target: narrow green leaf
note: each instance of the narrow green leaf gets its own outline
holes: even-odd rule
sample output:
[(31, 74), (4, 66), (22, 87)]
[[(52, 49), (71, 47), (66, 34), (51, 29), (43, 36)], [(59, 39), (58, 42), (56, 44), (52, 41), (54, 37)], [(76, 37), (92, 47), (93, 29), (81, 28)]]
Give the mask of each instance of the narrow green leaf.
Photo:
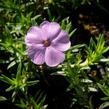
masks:
[(70, 31), (69, 37), (70, 37), (75, 33), (77, 29), (74, 29), (71, 33)]
[(109, 97), (105, 97), (101, 98), (101, 100), (108, 101), (109, 101)]
[(31, 21), (37, 20), (40, 16), (41, 18), (41, 15), (36, 15), (35, 17), (31, 18)]
[(16, 63), (17, 62), (13, 61), (8, 65), (7, 69), (9, 69), (15, 65)]
[(107, 53), (105, 52), (109, 51), (109, 47), (106, 47), (104, 51), (103, 49), (103, 53)]
[(6, 97), (2, 96), (0, 96), (0, 101), (6, 101), (8, 99)]
[(20, 81), (21, 77), (22, 67), (22, 63), (20, 62), (17, 69), (17, 73), (16, 78), (17, 82)]
[(99, 109), (103, 109), (109, 106), (109, 102), (104, 102), (104, 103), (100, 105)]
[(12, 80), (6, 76), (2, 74), (0, 77), (0, 80), (4, 82), (9, 84), (13, 84), (13, 80)]
[(101, 62), (109, 62), (109, 59), (105, 58), (104, 59), (100, 59)]
[(70, 50), (78, 49), (86, 46), (85, 44), (77, 44), (79, 45), (75, 45), (70, 48)]
[(109, 97), (109, 89), (106, 85), (104, 86), (98, 83), (97, 84), (98, 86), (105, 95)]
[(93, 50), (95, 47), (96, 49), (96, 44), (92, 37), (91, 37), (89, 45), (89, 48)]
[(14, 86), (10, 86), (10, 87), (6, 89), (6, 92), (8, 92), (14, 89), (15, 87)]
[(40, 81), (36, 80), (34, 81), (29, 81), (27, 82), (27, 86), (31, 86), (36, 84)]

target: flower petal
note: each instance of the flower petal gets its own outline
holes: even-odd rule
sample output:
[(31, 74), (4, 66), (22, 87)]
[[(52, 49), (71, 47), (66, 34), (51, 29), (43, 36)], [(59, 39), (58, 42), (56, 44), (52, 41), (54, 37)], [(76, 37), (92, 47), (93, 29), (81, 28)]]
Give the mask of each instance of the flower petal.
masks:
[(57, 38), (54, 39), (51, 44), (54, 48), (59, 50), (60, 51), (65, 51), (69, 49), (71, 45), (71, 41), (70, 43), (68, 36), (68, 33), (63, 31), (62, 29), (61, 31), (57, 37)]
[(36, 44), (38, 44), (42, 43), (43, 39), (42, 41), (42, 33), (41, 29), (35, 26), (33, 27), (31, 27), (27, 34), (25, 38), (25, 42), (28, 46)]
[(64, 61), (65, 56), (64, 53), (61, 52), (57, 50), (51, 46), (46, 48), (45, 57), (45, 61), (48, 66), (52, 67), (56, 66)]
[(52, 40), (57, 37), (58, 34), (60, 33), (61, 29), (59, 24), (55, 22), (51, 22), (45, 21), (39, 26), (44, 30), (45, 30), (47, 35), (50, 40)]
[(43, 29), (39, 27), (35, 26), (31, 27), (27, 34), (25, 38), (25, 42), (27, 45), (38, 44), (44, 43), (42, 42), (48, 39), (48, 34), (45, 33), (47, 32)]
[(34, 34), (28, 33), (27, 34), (25, 38), (25, 41), (26, 45), (31, 46), (38, 44), (41, 44), (43, 42), (39, 35), (38, 34)]
[(29, 57), (30, 57), (32, 62), (39, 65), (43, 64), (45, 60), (45, 48), (40, 46), (41, 47), (32, 47), (32, 46), (28, 48), (27, 53)]
[(37, 26), (33, 26), (29, 29), (28, 33), (37, 34), (37, 31), (39, 33), (40, 32), (40, 28)]

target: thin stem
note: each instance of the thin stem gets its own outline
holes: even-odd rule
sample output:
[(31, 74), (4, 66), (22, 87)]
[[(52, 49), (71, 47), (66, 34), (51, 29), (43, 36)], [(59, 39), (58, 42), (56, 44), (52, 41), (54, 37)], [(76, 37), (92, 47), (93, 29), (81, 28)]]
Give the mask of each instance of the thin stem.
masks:
[(47, 66), (44, 65), (40, 66), (40, 68), (41, 71), (40, 72), (42, 77), (44, 81), (47, 85), (48, 87), (49, 85), (49, 84), (45, 76), (44, 69), (45, 71), (46, 67)]

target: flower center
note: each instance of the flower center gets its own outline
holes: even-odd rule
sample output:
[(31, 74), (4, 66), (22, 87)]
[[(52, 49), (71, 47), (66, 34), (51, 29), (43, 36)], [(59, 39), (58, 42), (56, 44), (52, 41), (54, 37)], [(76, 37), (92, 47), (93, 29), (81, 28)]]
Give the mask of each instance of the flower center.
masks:
[(50, 46), (50, 42), (47, 40), (44, 41), (44, 46), (46, 47)]

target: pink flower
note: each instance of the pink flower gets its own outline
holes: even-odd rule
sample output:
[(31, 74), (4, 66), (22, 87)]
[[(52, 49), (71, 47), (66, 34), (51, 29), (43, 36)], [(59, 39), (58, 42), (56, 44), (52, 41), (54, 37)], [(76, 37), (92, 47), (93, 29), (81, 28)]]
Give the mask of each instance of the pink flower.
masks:
[(56, 66), (64, 61), (65, 57), (65, 54), (63, 52), (69, 49), (71, 44), (68, 37), (68, 33), (64, 31), (61, 29), (59, 24), (55, 22), (51, 22), (45, 21), (39, 26), (35, 26), (31, 27), (29, 31), (28, 31), (26, 36), (25, 38), (25, 42), (28, 47), (27, 54), (30, 58), (32, 62), (38, 65), (44, 64), (45, 62), (48, 66), (52, 67)]

